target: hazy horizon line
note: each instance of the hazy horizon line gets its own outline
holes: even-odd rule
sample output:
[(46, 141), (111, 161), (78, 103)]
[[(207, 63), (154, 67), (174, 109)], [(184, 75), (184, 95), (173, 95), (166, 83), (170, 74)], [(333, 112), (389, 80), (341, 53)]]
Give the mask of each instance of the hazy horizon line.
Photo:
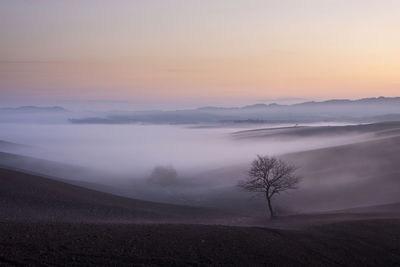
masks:
[[(247, 104), (229, 105), (219, 104), (205, 104), (193, 105), (189, 107), (179, 107), (179, 106), (168, 108), (162, 108), (161, 104), (159, 108), (154, 107), (134, 109), (134, 111), (156, 111), (191, 110), (206, 108), (241, 108), (254, 105), (273, 105), (290, 106), (308, 103), (322, 103), (330, 101), (356, 101), (370, 99), (389, 99), (400, 98), (400, 96), (370, 96), (372, 97), (352, 98), (331, 98), (321, 99), (309, 98), (293, 97), (271, 98), (260, 99), (253, 102), (248, 102)], [(35, 102), (35, 101), (28, 103), (24, 102), (20, 102), (20, 104), (8, 105), (0, 104), (0, 109), (15, 109), (23, 107), (35, 107), (39, 108), (60, 107), (66, 109), (73, 104), (83, 105), (88, 103), (91, 104), (101, 104), (105, 105), (110, 104), (127, 105), (132, 109), (134, 105), (141, 104), (147, 104), (140, 101), (122, 100), (95, 99), (79, 100), (65, 99), (67, 100), (58, 100), (53, 102), (54, 104), (49, 103), (44, 104)], [(127, 107), (122, 109), (114, 108), (109, 108), (108, 110), (126, 110)], [(87, 106), (83, 106), (82, 109), (91, 109)], [(293, 103), (282, 103), (286, 101), (293, 101)], [(107, 110), (107, 108), (103, 109)]]

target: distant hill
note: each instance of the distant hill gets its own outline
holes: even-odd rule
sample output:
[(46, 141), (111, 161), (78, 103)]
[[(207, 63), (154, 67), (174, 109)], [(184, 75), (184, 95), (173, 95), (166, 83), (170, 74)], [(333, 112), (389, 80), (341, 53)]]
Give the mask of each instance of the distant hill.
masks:
[(11, 153), (3, 152), (4, 151), (1, 146), (1, 140), (0, 142), (0, 151), (0, 160), (0, 167), (11, 169), (17, 169), (25, 172), (34, 173), (46, 176), (56, 177), (60, 179), (80, 180), (84, 180), (85, 176), (91, 177), (94, 173), (83, 167), (66, 164), (53, 161), (46, 160), (38, 158)]
[(199, 110), (222, 109), (228, 110), (231, 109), (245, 109), (268, 108), (286, 107), (313, 106), (318, 106), (341, 105), (362, 105), (366, 104), (385, 105), (389, 104), (392, 105), (400, 105), (400, 97), (377, 97), (375, 98), (366, 98), (354, 100), (344, 99), (335, 99), (323, 101), (310, 101), (294, 104), (280, 104), (274, 103), (270, 104), (256, 103), (258, 104), (249, 105), (241, 107), (230, 107), (226, 108), (222, 107), (214, 107), (212, 106), (199, 108)]
[(0, 151), (11, 150), (16, 149), (23, 148), (27, 147), (25, 145), (17, 144), (18, 143), (9, 142), (1, 140), (0, 141)]
[(367, 98), (356, 100), (341, 99), (316, 102), (315, 101), (289, 105), (274, 104), (265, 104), (261, 103), (240, 107), (202, 107), (194, 109), (167, 111), (132, 112), (116, 115), (111, 115), (100, 117), (74, 118), (70, 119), (70, 123), (85, 124), (106, 124), (149, 123), (184, 124), (207, 123), (240, 123), (244, 122), (267, 123), (287, 123), (332, 121), (351, 122), (381, 122), (389, 119), (396, 120), (400, 119), (400, 97), (389, 98), (383, 97), (376, 98)]
[(0, 112), (17, 113), (54, 113), (67, 112), (67, 110), (62, 107), (56, 106), (49, 107), (29, 106), (20, 106), (22, 107), (10, 108), (0, 108)]
[(10, 142), (2, 140), (0, 140), (0, 166), (2, 163), (2, 159), (3, 159), (1, 155), (5, 152), (10, 153), (18, 153), (16, 154), (26, 153), (32, 151), (33, 151), (33, 147), (27, 145)]
[(57, 106), (20, 106), (22, 107), (8, 108), (0, 108), (0, 123), (63, 123), (68, 122), (68, 117), (73, 116), (71, 112), (63, 107)]
[(335, 126), (315, 126), (317, 127), (305, 126), (284, 127), (276, 128), (264, 128), (240, 131), (233, 133), (233, 137), (240, 139), (267, 138), (275, 138), (277, 139), (299, 137), (313, 137), (317, 138), (320, 137), (357, 134), (369, 134), (372, 136), (377, 136), (386, 135), (390, 133), (400, 133), (400, 121), (390, 121), (392, 122), (387, 122), (364, 124), (355, 125)]

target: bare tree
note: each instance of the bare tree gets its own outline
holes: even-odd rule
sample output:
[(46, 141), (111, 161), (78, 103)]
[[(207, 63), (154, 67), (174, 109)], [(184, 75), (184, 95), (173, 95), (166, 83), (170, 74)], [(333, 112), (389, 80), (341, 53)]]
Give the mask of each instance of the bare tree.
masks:
[(251, 167), (248, 172), (248, 176), (245, 180), (239, 181), (238, 186), (246, 191), (260, 193), (264, 194), (268, 204), (268, 207), (271, 218), (274, 217), (274, 213), (271, 202), (272, 197), (284, 191), (292, 189), (296, 189), (301, 178), (295, 174), (297, 168), (295, 166), (274, 157), (263, 156), (257, 155), (257, 158), (252, 162)]

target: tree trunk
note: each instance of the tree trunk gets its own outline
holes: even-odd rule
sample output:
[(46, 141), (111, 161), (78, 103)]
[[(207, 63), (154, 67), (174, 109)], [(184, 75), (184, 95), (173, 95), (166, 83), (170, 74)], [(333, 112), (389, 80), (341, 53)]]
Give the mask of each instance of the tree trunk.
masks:
[(274, 216), (274, 212), (271, 204), (271, 200), (268, 196), (267, 198), (268, 205), (270, 216), (270, 218), (273, 218)]

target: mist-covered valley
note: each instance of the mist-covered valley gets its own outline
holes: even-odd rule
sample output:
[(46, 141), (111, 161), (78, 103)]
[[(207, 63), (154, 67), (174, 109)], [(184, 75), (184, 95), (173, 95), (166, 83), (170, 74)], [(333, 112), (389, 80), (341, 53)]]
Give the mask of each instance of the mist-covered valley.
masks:
[[(27, 107), (0, 109), (0, 265), (30, 265), (34, 262), (65, 265), (65, 259), (75, 259), (77, 265), (88, 266), (116, 265), (131, 266), (133, 262), (147, 266), (227, 265), (264, 266), (272, 262), (279, 266), (337, 266), (338, 262), (345, 266), (397, 266), (400, 258), (392, 252), (398, 250), (400, 207), (400, 123), (397, 119), (396, 105), (380, 105), (374, 117), (374, 104), (365, 112), (365, 102), (398, 101), (378, 98), (362, 101), (358, 114), (342, 115), (361, 103), (350, 101), (337, 106), (338, 101), (306, 104), (308, 112), (293, 106), (278, 107), (262, 106), (234, 109), (220, 109), (143, 112), (72, 110), (60, 107)], [(274, 195), (271, 203), (267, 196), (268, 183), (262, 183), (262, 191), (247, 190), (241, 185), (254, 175), (255, 162), (263, 162), (261, 172), (256, 172), (256, 177), (278, 181), (273, 190), (286, 189)], [(282, 170), (294, 171), (281, 177)], [(278, 165), (269, 169), (271, 161)], [(376, 259), (376, 250), (382, 255)]]
[[(1, 123), (2, 152), (0, 159), (1, 165), (55, 178), (74, 184), (118, 195), (151, 201), (223, 209), (244, 214), (265, 215), (265, 199), (240, 191), (236, 185), (239, 180), (245, 178), (251, 162), (257, 155), (277, 156), (288, 159), (298, 167), (303, 178), (297, 191), (278, 196), (276, 208), (280, 214), (291, 214), (349, 208), (366, 205), (381, 204), (398, 201), (397, 179), (393, 179), (383, 182), (388, 189), (382, 194), (370, 192), (387, 177), (386, 172), (398, 173), (397, 164), (387, 165), (387, 157), (394, 156), (400, 125), (396, 123), (356, 124), (330, 122), (306, 124), (275, 124), (251, 125), (236, 127), (203, 127), (199, 125), (98, 124), (46, 123)], [(374, 148), (358, 153), (356, 148), (374, 146)], [(354, 188), (360, 188), (360, 193), (355, 197)], [(389, 169), (379, 173), (385, 166)], [(351, 151), (352, 159), (348, 158)]]
[(365, 1), (357, 0), (336, 1), (306, 0), (133, 1), (125, 0), (106, 1), (0, 0), (0, 266), (83, 266), (104, 267), (215, 266), (400, 267), (400, 52), (400, 0)]
[(191, 173), (248, 162), (257, 154), (264, 154), (275, 155), (349, 143), (359, 140), (360, 135), (352, 133), (348, 135), (306, 137), (299, 140), (293, 138), (281, 140), (278, 134), (273, 139), (261, 140), (243, 139), (237, 138), (237, 133), (244, 130), (243, 128), (193, 128), (186, 126), (160, 125), (80, 125), (64, 124), (60, 125), (36, 124), (8, 124), (2, 129), (1, 138), (10, 142), (23, 145), (27, 148), (21, 151), (24, 155), (86, 167), (95, 170), (130, 176), (134, 179), (150, 173), (154, 166), (172, 166), (184, 174)]

